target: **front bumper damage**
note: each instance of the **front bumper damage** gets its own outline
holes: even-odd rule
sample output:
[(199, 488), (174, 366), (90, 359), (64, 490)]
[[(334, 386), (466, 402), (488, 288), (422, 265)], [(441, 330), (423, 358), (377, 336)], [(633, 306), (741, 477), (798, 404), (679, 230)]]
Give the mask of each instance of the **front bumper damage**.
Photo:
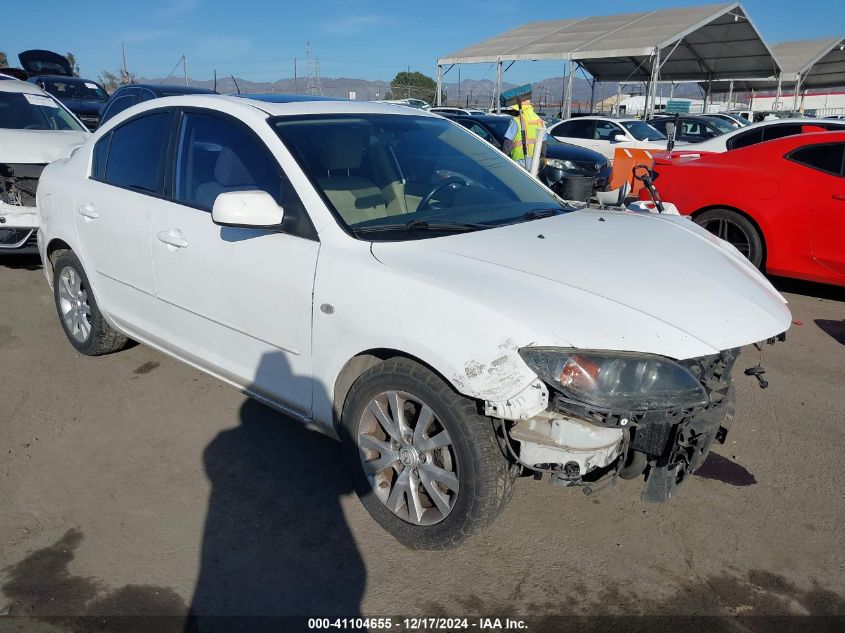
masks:
[(631, 479), (646, 476), (641, 499), (652, 502), (668, 501), (688, 476), (702, 465), (715, 441), (723, 444), (734, 417), (734, 388), (731, 374), (740, 352), (737, 348), (712, 355), (680, 362), (697, 377), (710, 397), (708, 403), (684, 409), (653, 409), (645, 411), (618, 411), (602, 410), (567, 398), (559, 392), (550, 389), (549, 407), (533, 417), (511, 421), (500, 420), (499, 434), (506, 452), (540, 479), (547, 474), (554, 485), (581, 486), (586, 494), (620, 478)]
[(31, 164), (0, 163), (0, 250), (34, 249), (36, 236), (35, 231), (39, 224), (35, 198), (38, 181), (45, 165)]

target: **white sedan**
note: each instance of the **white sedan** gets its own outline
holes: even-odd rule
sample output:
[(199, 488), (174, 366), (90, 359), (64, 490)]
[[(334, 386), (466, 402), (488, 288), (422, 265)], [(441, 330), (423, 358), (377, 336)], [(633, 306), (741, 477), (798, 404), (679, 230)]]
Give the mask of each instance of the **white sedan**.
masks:
[(35, 205), (36, 191), (41, 173), (45, 165), (69, 153), (89, 136), (88, 130), (64, 105), (38, 86), (12, 78), (4, 79), (0, 84), (0, 256), (5, 252), (35, 251), (35, 230), (38, 220)]
[(750, 124), (706, 141), (689, 146), (678, 148), (684, 153), (723, 152), (750, 146), (761, 142), (808, 132), (831, 131), (840, 131), (845, 130), (845, 121), (813, 118), (796, 118), (792, 119), (776, 119)]
[(612, 162), (617, 148), (626, 148), (656, 150), (666, 150), (668, 139), (664, 134), (645, 122), (637, 119), (614, 118), (593, 116), (570, 118), (549, 128), (549, 134), (560, 141), (588, 148), (603, 154)]
[(664, 501), (724, 436), (732, 411), (731, 369), (742, 345), (779, 335), (792, 321), (784, 299), (736, 250), (682, 217), (569, 208), (509, 159), (465, 129), (439, 116), (389, 105), (340, 101), (289, 102), (279, 95), (262, 100), (219, 96), (181, 96), (145, 102), (114, 117), (69, 158), (45, 169), (38, 193), (40, 251), (62, 326), (72, 346), (87, 356), (119, 351), (131, 338), (181, 359), (302, 422), (314, 425), (342, 440), (359, 497), (375, 520), (407, 546), (448, 548), (490, 523), (506, 505), (518, 474), (541, 473), (558, 485), (593, 486), (600, 480), (647, 475), (643, 496)]

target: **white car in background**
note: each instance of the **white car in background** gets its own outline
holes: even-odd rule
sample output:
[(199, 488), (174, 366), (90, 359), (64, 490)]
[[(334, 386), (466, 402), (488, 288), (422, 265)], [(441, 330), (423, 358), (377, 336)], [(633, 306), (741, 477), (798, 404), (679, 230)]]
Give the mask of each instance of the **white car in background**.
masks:
[(598, 480), (647, 476), (643, 496), (652, 501), (666, 500), (724, 436), (734, 408), (730, 374), (741, 346), (780, 335), (792, 322), (785, 300), (738, 251), (683, 217), (570, 208), (507, 157), (471, 132), (439, 115), (389, 105), (347, 101), (284, 102), (284, 94), (255, 98), (199, 95), (157, 99), (136, 105), (109, 120), (71, 157), (46, 167), (38, 193), (40, 252), (61, 325), (73, 347), (87, 356), (119, 351), (130, 337), (182, 360), (303, 422), (312, 424), (341, 439), (359, 497), (374, 519), (408, 547), (450, 547), (489, 524), (509, 501), (519, 472), (547, 474), (557, 485), (594, 486)]
[(588, 148), (604, 155), (612, 162), (617, 148), (627, 148), (657, 150), (665, 150), (668, 140), (664, 134), (642, 120), (591, 116), (569, 118), (549, 128), (548, 133), (560, 141)]
[(38, 223), (35, 205), (36, 191), (41, 172), (48, 163), (67, 155), (89, 136), (87, 129), (65, 106), (38, 86), (15, 79), (0, 81), (0, 256), (5, 252), (35, 251), (35, 229)]
[(776, 119), (754, 123), (700, 143), (678, 147), (685, 154), (697, 154), (701, 152), (723, 152), (748, 146), (770, 140), (807, 132), (832, 131), (840, 131), (845, 130), (845, 121), (813, 118), (794, 118), (792, 119)]

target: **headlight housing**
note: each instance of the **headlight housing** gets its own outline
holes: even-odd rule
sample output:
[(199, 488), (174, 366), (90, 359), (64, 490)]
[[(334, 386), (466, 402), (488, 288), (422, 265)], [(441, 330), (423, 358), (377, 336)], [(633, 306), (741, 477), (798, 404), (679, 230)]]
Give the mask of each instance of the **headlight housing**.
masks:
[(552, 348), (528, 347), (518, 351), (524, 361), (545, 382), (572, 400), (613, 411), (633, 411), (695, 406), (709, 401), (709, 396), (697, 378), (687, 369), (667, 358), (654, 355), (619, 352), (598, 352)]
[(546, 164), (551, 167), (557, 169), (572, 171), (578, 171), (578, 168), (575, 164), (568, 160), (559, 159), (551, 158), (546, 158)]

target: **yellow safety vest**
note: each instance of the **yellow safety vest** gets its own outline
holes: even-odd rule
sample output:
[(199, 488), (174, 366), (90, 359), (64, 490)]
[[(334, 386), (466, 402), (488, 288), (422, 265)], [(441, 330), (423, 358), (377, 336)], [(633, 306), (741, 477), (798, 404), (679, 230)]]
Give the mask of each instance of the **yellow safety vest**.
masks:
[(545, 129), (544, 123), (530, 106), (523, 106), (522, 111), (522, 116), (518, 115), (514, 117), (517, 125), (517, 132), (513, 140), (513, 147), (510, 155), (513, 160), (525, 163), (526, 154), (523, 149), (522, 138), (522, 121), (524, 118), (526, 129), (526, 139), (527, 158), (532, 158), (534, 154), (534, 149), (541, 131)]

